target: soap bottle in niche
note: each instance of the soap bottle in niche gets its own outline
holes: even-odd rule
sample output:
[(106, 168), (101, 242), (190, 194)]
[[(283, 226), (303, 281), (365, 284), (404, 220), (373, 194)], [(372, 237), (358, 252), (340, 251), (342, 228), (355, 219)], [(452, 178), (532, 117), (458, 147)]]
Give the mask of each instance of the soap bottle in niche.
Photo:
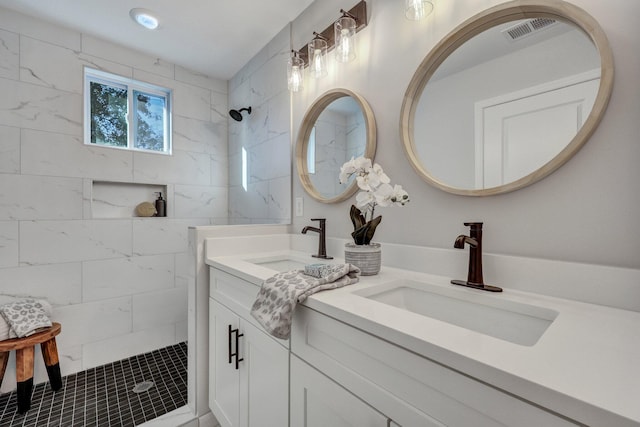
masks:
[(156, 216), (159, 217), (166, 217), (166, 202), (167, 201), (162, 198), (162, 193), (157, 191), (158, 197), (155, 202), (155, 205), (157, 213)]

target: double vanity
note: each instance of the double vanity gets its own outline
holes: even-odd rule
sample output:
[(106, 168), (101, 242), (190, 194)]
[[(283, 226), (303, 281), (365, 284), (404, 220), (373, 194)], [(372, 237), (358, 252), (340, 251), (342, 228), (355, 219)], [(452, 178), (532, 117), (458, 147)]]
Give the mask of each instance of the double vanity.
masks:
[[(639, 312), (630, 311), (521, 291), (503, 282), (504, 292), (494, 293), (451, 285), (449, 277), (385, 266), (377, 276), (361, 277), (357, 284), (315, 294), (296, 307), (290, 340), (281, 340), (268, 335), (249, 313), (262, 281), (282, 270), (300, 269), (319, 260), (311, 257), (317, 241), (311, 236), (283, 234), (277, 235), (215, 238), (206, 240), (206, 262), (210, 269), (209, 406), (222, 426), (272, 425), (289, 426), (495, 426), (640, 425), (640, 375)], [(430, 249), (388, 244), (384, 252), (391, 260), (408, 251), (418, 257), (430, 257)], [(328, 251), (336, 257), (331, 263), (343, 262), (340, 256), (341, 239), (328, 239)], [(458, 259), (454, 263), (463, 266), (467, 256), (460, 251), (451, 250), (446, 256)]]

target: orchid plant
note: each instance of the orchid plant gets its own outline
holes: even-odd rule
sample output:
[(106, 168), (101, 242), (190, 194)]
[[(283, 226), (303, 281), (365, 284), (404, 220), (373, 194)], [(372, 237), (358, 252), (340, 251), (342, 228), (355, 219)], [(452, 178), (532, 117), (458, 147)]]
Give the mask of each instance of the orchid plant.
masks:
[(390, 185), (390, 179), (379, 164), (372, 164), (370, 159), (361, 157), (349, 160), (342, 165), (339, 176), (340, 183), (347, 183), (351, 177), (355, 175), (356, 182), (361, 191), (356, 196), (356, 204), (351, 206), (350, 214), (355, 230), (351, 234), (356, 244), (363, 245), (369, 245), (377, 227), (381, 221), (381, 216), (374, 217), (375, 207), (402, 206), (409, 202), (409, 194), (399, 185)]

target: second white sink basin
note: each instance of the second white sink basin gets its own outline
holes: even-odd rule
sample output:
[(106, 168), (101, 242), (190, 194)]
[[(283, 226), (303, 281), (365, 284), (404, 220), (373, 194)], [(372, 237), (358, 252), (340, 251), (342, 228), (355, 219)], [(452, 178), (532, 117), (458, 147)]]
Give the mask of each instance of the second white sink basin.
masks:
[(477, 332), (517, 344), (528, 346), (534, 345), (544, 333), (558, 315), (554, 310), (499, 298), (495, 294), (487, 295), (483, 291), (451, 288), (409, 280), (400, 280), (357, 291), (354, 294), (424, 316), (442, 321)]

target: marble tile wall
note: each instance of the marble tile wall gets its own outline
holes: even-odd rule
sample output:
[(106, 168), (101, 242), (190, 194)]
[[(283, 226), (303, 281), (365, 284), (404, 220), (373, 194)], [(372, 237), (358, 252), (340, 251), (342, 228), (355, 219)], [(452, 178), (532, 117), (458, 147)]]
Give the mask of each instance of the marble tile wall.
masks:
[[(227, 81), (201, 75), (165, 61), (80, 33), (0, 8), (0, 201), (0, 304), (22, 296), (48, 299), (54, 306), (53, 320), (63, 323), (58, 345), (63, 375), (187, 340), (188, 226), (228, 223), (228, 212)], [(83, 145), (83, 69), (84, 65), (171, 88), (174, 96), (173, 154), (169, 156)], [(269, 152), (270, 143), (288, 163), (288, 151), (279, 147), (283, 135), (288, 135), (288, 121), (266, 119), (288, 99), (277, 92), (251, 99), (264, 126), (252, 125), (262, 138), (254, 144)], [(167, 218), (132, 218), (131, 199), (165, 188), (167, 194)], [(288, 168), (284, 174), (257, 171), (256, 183), (266, 183), (264, 216), (286, 217), (289, 209), (268, 191), (270, 187), (283, 192), (284, 183), (277, 180), (289, 174)], [(7, 391), (15, 386), (15, 371), (11, 362), (0, 391)], [(37, 354), (36, 382), (46, 379), (46, 372)]]
[[(251, 116), (244, 113), (244, 119), (240, 123), (229, 119), (229, 223), (236, 224), (290, 223), (291, 219), (291, 194), (292, 152), (290, 126), (290, 96), (286, 82), (286, 64), (289, 53), (289, 27), (287, 26), (258, 53), (229, 82), (229, 107), (236, 109), (252, 106)], [(242, 147), (247, 151), (247, 189), (242, 186)]]

